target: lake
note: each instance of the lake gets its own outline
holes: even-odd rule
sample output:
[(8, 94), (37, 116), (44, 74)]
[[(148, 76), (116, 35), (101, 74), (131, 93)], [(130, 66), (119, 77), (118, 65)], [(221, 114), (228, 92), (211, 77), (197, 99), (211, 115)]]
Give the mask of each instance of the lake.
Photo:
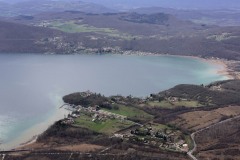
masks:
[(211, 64), (199, 59), (194, 58), (169, 56), (132, 56), (110, 55), (42, 55), (20, 54), (0, 54), (0, 130), (0, 150), (8, 149), (16, 146), (21, 143), (25, 142), (35, 135), (45, 130), (51, 124), (58, 119), (63, 118), (67, 112), (58, 108), (63, 103), (61, 99), (63, 95), (79, 91), (86, 91), (88, 90), (101, 93), (107, 96), (119, 94), (124, 95), (130, 95), (141, 97), (147, 96), (151, 93), (155, 93), (172, 87), (178, 84), (186, 83), (191, 84), (206, 84), (214, 81), (227, 79), (227, 77), (222, 75), (217, 74), (217, 71), (222, 69), (222, 66), (215, 64)]

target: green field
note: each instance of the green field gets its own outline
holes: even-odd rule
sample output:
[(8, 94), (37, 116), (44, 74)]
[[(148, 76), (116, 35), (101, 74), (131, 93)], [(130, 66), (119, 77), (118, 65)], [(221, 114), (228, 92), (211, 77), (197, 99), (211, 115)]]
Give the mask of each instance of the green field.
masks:
[(156, 123), (151, 123), (152, 128), (155, 130), (160, 130), (169, 129), (169, 127), (165, 125)]
[(111, 134), (122, 129), (129, 127), (134, 124), (133, 122), (125, 120), (126, 121), (123, 121), (115, 119), (108, 119), (104, 121), (100, 121), (94, 122), (93, 123), (92, 118), (93, 117), (82, 114), (81, 115), (81, 116), (75, 120), (75, 122), (74, 126), (78, 126), (92, 130), (99, 133)]
[(49, 27), (52, 28), (60, 30), (64, 32), (71, 33), (76, 33), (91, 32), (98, 33), (106, 35), (113, 37), (129, 40), (135, 38), (137, 38), (128, 34), (119, 32), (118, 30), (109, 28), (99, 28), (92, 26), (90, 26), (86, 24), (78, 24), (73, 21), (69, 21), (65, 22), (55, 21), (50, 23)]
[[(137, 108), (123, 105), (115, 104), (115, 106), (113, 109), (110, 110), (111, 109), (104, 109), (102, 110), (108, 111), (112, 113), (119, 114), (124, 116), (128, 116), (126, 117), (133, 119), (146, 120), (150, 120), (154, 117), (153, 116), (145, 112), (144, 111)], [(116, 107), (118, 107), (118, 109), (114, 109), (114, 108)]]
[(197, 101), (182, 101), (170, 102), (166, 100), (160, 102), (158, 101), (152, 101), (147, 103), (149, 106), (154, 107), (171, 108), (169, 109), (183, 106), (188, 107), (199, 107), (204, 106)]

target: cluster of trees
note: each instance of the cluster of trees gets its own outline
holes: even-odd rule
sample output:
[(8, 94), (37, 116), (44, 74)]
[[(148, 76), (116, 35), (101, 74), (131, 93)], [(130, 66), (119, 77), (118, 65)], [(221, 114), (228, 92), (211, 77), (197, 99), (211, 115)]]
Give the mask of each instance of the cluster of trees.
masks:
[(91, 94), (88, 96), (83, 96), (82, 93), (78, 92), (79, 93), (75, 93), (64, 96), (63, 99), (64, 102), (69, 104), (80, 105), (85, 106), (85, 107), (97, 105), (101, 106), (105, 106), (107, 107), (108, 102), (109, 104), (109, 99), (104, 96), (103, 95), (94, 93), (95, 94)]
[(132, 22), (138, 23), (142, 23), (157, 24), (163, 25), (166, 24), (166, 23), (169, 19), (169, 15), (168, 15), (164, 13), (150, 14), (152, 15), (144, 14), (132, 13), (126, 16), (122, 16), (121, 19)]
[(47, 142), (49, 143), (51, 138), (60, 142), (65, 143), (67, 144), (72, 142), (77, 139), (80, 140), (86, 140), (96, 136), (100, 134), (99, 133), (89, 130), (85, 128), (75, 127), (67, 125), (61, 123), (61, 121), (58, 121), (44, 132), (43, 134), (38, 137), (38, 142)]

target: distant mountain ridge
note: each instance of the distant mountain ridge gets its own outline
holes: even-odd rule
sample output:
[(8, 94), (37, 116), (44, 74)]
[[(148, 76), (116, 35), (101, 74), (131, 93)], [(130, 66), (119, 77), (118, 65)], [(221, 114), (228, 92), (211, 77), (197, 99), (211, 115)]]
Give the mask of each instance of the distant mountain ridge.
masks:
[(146, 7), (154, 7), (152, 6), (168, 8), (183, 9), (201, 9), (199, 10), (206, 9), (211, 9), (209, 10), (216, 9), (240, 9), (240, 4), (239, 0), (96, 0), (83, 0), (86, 2), (92, 2), (103, 5), (109, 7), (120, 9), (130, 9)]
[(29, 15), (33, 15), (38, 14), (44, 12), (60, 12), (68, 10), (80, 11), (88, 13), (100, 13), (111, 12), (115, 12), (114, 10), (106, 8), (106, 7), (97, 4), (80, 1), (75, 0), (65, 1), (67, 0), (62, 1), (50, 0), (44, 0), (38, 1), (32, 0), (20, 1), (16, 0), (18, 1), (9, 1), (13, 3), (9, 3), (2, 1), (0, 1), (0, 15), (5, 16)]
[[(202, 10), (205, 9), (211, 9), (209, 10), (216, 9), (236, 9), (240, 10), (240, 4), (239, 0), (200, 0), (202, 1), (196, 0), (147, 0), (149, 1), (143, 0), (81, 0), (88, 3), (93, 3), (101, 5), (109, 8), (121, 10), (128, 9), (140, 8), (145, 7), (161, 7), (165, 8), (184, 9), (198, 9)], [(11, 4), (22, 3), (30, 0), (0, 0), (0, 2), (5, 2)], [(76, 2), (79, 0), (68, 0), (70, 1), (64, 0), (53, 0), (56, 2)]]
[(92, 13), (96, 14), (103, 13), (115, 13), (124, 11), (141, 13), (148, 14), (162, 13), (171, 14), (183, 20), (189, 20), (195, 23), (212, 25), (229, 26), (240, 26), (240, 5), (238, 1), (232, 0), (226, 4), (226, 0), (219, 0), (215, 4), (216, 0), (212, 0), (208, 1), (204, 0), (200, 1), (192, 0), (182, 0), (181, 2), (174, 0), (169, 1), (157, 0), (152, 0), (146, 1), (142, 0), (138, 1), (134, 0), (97, 0), (99, 1), (93, 0), (43, 0), (39, 1), (33, 0), (0, 0), (0, 16), (7, 16), (9, 17), (21, 15), (33, 15), (45, 12), (53, 12), (74, 11), (78, 11), (88, 13)]
[(142, 7), (144, 8), (140, 8), (131, 10), (131, 11), (143, 14), (147, 14), (164, 13), (173, 15), (180, 19), (185, 20), (189, 20), (196, 23), (208, 24), (212, 25), (227, 26), (239, 26), (240, 24), (240, 10), (229, 9), (221, 10), (220, 9), (214, 10), (189, 10), (168, 8), (156, 7)]

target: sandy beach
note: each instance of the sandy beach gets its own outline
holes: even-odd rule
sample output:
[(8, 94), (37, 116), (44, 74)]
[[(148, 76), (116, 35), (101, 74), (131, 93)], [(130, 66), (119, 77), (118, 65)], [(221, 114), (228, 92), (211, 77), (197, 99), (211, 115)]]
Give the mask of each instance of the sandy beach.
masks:
[(228, 79), (240, 79), (240, 72), (238, 72), (234, 69), (236, 65), (240, 65), (240, 63), (239, 61), (227, 60), (213, 57), (211, 58), (205, 58), (197, 56), (193, 56), (175, 55), (167, 54), (155, 53), (145, 52), (131, 51), (127, 51), (122, 54), (124, 55), (129, 55), (148, 56), (167, 56), (180, 57), (184, 57), (196, 59), (207, 62), (208, 63), (215, 65), (218, 65), (222, 67), (218, 69), (220, 70), (217, 70), (217, 74), (222, 75), (228, 77)]
[(234, 61), (230, 61), (222, 59), (212, 58), (208, 58), (210, 59), (202, 59), (208, 62), (209, 63), (221, 66), (221, 67), (217, 72), (217, 74), (223, 75), (228, 77), (230, 79), (240, 79), (240, 73), (234, 70), (235, 65), (240, 62)]

